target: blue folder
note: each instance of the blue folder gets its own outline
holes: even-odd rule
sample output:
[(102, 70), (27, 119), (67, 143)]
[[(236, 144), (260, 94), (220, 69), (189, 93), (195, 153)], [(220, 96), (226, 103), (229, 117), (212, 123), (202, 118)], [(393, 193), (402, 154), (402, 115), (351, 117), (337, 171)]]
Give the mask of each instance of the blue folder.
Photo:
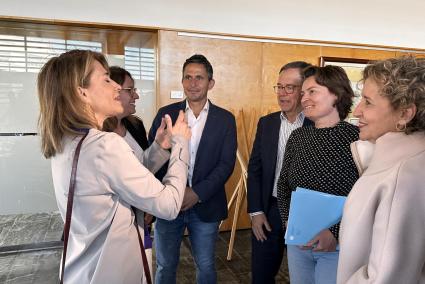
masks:
[(338, 223), (341, 219), (346, 196), (338, 196), (303, 188), (297, 187), (296, 191), (292, 191), (287, 228), (285, 235), (285, 243), (291, 245), (305, 245), (324, 229), (328, 228)]

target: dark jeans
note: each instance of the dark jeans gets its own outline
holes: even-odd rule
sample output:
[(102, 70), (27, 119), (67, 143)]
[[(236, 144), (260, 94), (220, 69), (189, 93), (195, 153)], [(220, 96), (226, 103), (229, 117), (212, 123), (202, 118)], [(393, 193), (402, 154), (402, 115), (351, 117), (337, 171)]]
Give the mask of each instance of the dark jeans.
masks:
[(176, 283), (176, 272), (179, 260), (180, 252), (180, 248), (185, 228), (188, 229), (192, 252), (196, 267), (197, 283), (202, 284), (216, 284), (215, 253), (216, 243), (218, 232), (219, 222), (213, 222), (209, 223), (201, 221), (196, 213), (192, 208), (184, 212), (181, 212), (175, 220), (169, 221), (157, 218), (154, 232), (156, 251), (156, 262), (157, 266), (155, 284), (171, 284)]

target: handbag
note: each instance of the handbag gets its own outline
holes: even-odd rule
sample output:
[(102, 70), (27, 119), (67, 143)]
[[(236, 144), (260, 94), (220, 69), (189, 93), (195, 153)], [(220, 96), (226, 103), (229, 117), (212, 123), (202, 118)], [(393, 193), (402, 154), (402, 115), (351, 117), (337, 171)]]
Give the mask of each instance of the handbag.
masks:
[[(67, 204), (66, 215), (64, 229), (63, 237), (64, 241), (61, 271), (60, 276), (60, 283), (63, 284), (65, 264), (70, 229), (72, 212), (74, 195), (76, 179), (76, 173), (80, 151), (83, 140), (88, 136), (88, 130), (81, 139), (78, 144), (76, 149), (73, 161), (71, 174), (69, 188)], [(148, 284), (152, 284), (152, 282), (148, 263), (145, 251), (136, 219), (135, 224), (137, 232), (143, 263), (146, 279)]]

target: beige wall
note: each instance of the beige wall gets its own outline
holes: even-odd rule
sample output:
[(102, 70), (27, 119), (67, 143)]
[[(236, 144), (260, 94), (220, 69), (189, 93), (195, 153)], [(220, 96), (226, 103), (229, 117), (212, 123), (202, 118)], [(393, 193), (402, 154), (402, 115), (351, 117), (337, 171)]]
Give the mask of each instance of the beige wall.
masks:
[(313, 64), (319, 64), (320, 56), (350, 58), (359, 58), (372, 60), (393, 57), (402, 53), (394, 51), (370, 50), (366, 49), (304, 45), (298, 44), (270, 43), (242, 41), (220, 39), (179, 36), (177, 32), (160, 30), (158, 38), (158, 68), (159, 72), (158, 95), (157, 103), (159, 107), (177, 101), (170, 98), (170, 90), (182, 90), (181, 83), (181, 69), (185, 59), (196, 53), (204, 54), (213, 65), (216, 84), (209, 97), (217, 104), (229, 109), (238, 109), (251, 107), (267, 109), (276, 107), (276, 100), (272, 88), (276, 81), (279, 69), (286, 63), (296, 60), (303, 60)]

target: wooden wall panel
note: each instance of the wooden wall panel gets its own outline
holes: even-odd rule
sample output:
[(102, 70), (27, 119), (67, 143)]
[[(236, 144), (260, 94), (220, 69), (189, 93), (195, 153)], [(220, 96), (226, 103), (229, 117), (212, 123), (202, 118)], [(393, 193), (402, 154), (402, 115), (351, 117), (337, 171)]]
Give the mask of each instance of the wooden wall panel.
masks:
[(182, 90), (181, 84), (182, 66), (187, 58), (196, 53), (200, 53), (206, 56), (213, 66), (214, 70), (215, 86), (208, 94), (213, 103), (226, 108), (230, 108), (234, 106), (238, 108), (251, 106), (259, 103), (261, 99), (261, 71), (262, 66), (261, 57), (257, 56), (261, 54), (261, 43), (253, 42), (230, 41), (226, 40), (178, 36), (176, 32), (166, 31), (159, 31), (159, 38), (158, 66), (159, 70), (159, 97), (157, 101), (159, 107), (177, 101), (170, 98), (170, 90)]
[[(277, 103), (272, 87), (276, 83), (279, 68), (290, 61), (301, 60), (314, 64), (319, 64), (320, 56), (333, 57), (369, 59), (375, 60), (398, 56), (408, 53), (397, 51), (379, 50), (360, 48), (338, 47), (299, 44), (256, 42), (194, 37), (184, 36), (178, 36), (178, 32), (159, 30), (158, 71), (159, 77), (158, 84), (159, 96), (157, 101), (158, 107), (168, 104), (175, 101), (169, 98), (171, 90), (181, 90), (181, 68), (184, 60), (195, 53), (201, 53), (207, 56), (214, 68), (214, 76), (216, 80), (216, 85), (210, 93), (211, 99), (217, 104), (229, 109), (238, 110), (242, 108), (260, 108), (264, 110), (277, 109)], [(417, 56), (425, 58), (425, 54), (417, 54), (409, 52)]]
[(425, 58), (425, 53), (420, 53), (422, 54), (417, 53), (407, 52), (403, 52), (397, 51), (396, 53), (396, 57), (398, 57), (404, 55), (413, 55), (420, 58)]
[(262, 71), (262, 104), (261, 106), (263, 110), (279, 110), (277, 103), (277, 99), (276, 95), (273, 91), (272, 86), (276, 85), (280, 68), (288, 62), (302, 60), (316, 65), (317, 58), (317, 54), (320, 53), (320, 47), (318, 46), (294, 45), (270, 43), (264, 43), (262, 51), (263, 70)]

